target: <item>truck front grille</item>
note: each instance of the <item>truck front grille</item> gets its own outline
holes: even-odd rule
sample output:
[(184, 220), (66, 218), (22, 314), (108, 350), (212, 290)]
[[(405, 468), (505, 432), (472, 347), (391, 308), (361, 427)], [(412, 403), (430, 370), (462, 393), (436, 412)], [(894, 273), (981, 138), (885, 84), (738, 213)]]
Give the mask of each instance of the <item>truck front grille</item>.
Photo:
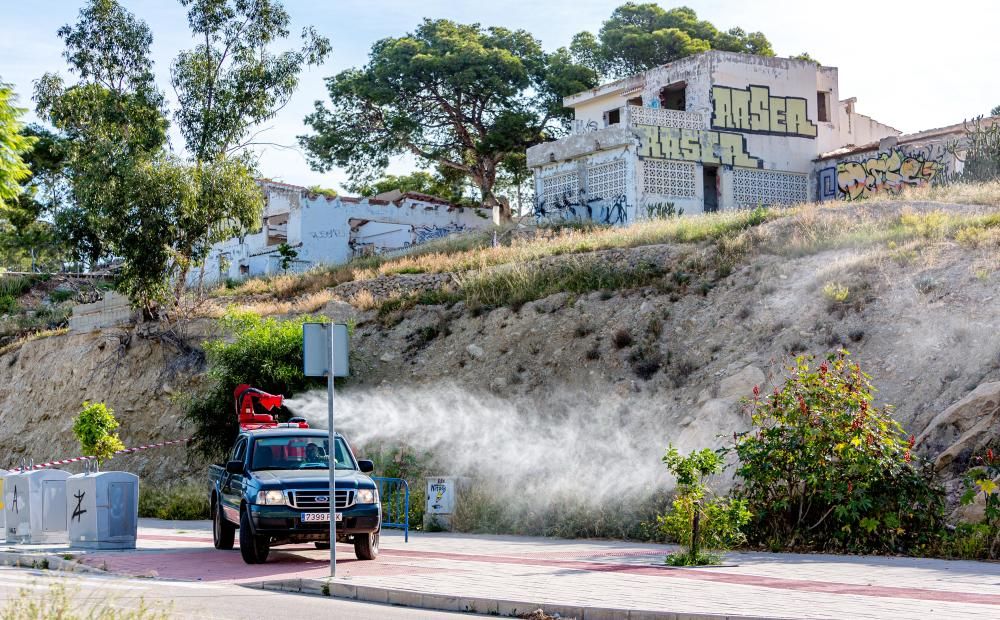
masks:
[[(289, 503), (294, 508), (306, 510), (329, 510), (329, 493), (325, 490), (292, 490), (287, 492)], [(355, 501), (355, 490), (336, 490), (336, 509), (344, 509), (353, 505)]]

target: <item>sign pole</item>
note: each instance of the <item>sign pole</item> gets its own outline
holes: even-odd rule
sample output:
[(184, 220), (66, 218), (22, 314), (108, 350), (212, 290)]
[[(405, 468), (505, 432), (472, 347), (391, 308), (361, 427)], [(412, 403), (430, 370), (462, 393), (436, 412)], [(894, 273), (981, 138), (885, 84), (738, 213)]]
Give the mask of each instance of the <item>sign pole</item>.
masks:
[(334, 360), (334, 334), (335, 330), (333, 324), (328, 324), (328, 366), (327, 370), (328, 386), (328, 412), (329, 446), (328, 456), (329, 476), (330, 546), (330, 577), (336, 577), (336, 490), (335, 484), (336, 448), (334, 418), (334, 383), (335, 379)]

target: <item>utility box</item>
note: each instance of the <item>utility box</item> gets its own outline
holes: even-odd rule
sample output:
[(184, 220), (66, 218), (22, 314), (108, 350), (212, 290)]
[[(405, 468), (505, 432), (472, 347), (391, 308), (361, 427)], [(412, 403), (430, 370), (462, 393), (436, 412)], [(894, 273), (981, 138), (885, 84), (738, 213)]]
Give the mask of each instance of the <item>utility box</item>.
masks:
[(136, 547), (138, 511), (139, 476), (126, 472), (108, 471), (80, 474), (69, 477), (66, 482), (67, 503), (66, 508), (69, 541), (71, 548), (96, 549), (132, 549)]
[(25, 473), (15, 470), (6, 473), (3, 481), (4, 485), (3, 501), (4, 505), (4, 511), (5, 539), (7, 543), (23, 542), (19, 537), (19, 532), (23, 532), (23, 537), (27, 536), (29, 525), (28, 521), (29, 513), (28, 496), (26, 482), (23, 477)]
[(455, 509), (462, 479), (455, 477), (431, 477), (427, 479), (426, 496), (426, 503), (424, 519), (424, 529), (432, 531), (436, 529), (450, 530), (452, 519)]
[(3, 490), (6, 477), (10, 472), (6, 470), (0, 469), (0, 527), (4, 533), (0, 538), (1, 539), (5, 539), (6, 535), (6, 522), (4, 506), (4, 494)]
[(66, 481), (71, 475), (66, 471), (50, 469), (16, 472), (7, 476), (4, 487), (4, 498), (6, 522), (6, 541), (14, 543), (63, 543), (67, 541), (66, 493)]

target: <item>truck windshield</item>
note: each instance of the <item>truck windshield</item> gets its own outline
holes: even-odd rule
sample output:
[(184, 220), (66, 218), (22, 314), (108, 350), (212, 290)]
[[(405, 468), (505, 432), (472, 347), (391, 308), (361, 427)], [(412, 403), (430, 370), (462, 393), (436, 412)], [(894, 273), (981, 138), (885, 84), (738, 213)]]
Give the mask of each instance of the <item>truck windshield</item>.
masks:
[[(315, 469), (329, 469), (329, 439), (325, 437), (260, 437), (254, 443), (251, 469), (256, 471), (265, 470)], [(335, 441), (335, 469), (354, 470), (356, 465), (343, 439), (338, 436)]]

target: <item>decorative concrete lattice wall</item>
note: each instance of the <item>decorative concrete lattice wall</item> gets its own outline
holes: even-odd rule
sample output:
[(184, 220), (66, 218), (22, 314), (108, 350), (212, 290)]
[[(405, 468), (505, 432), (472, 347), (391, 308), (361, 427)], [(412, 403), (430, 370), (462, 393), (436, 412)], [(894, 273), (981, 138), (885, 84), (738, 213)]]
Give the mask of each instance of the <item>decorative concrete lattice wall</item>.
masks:
[(587, 165), (587, 194), (589, 198), (597, 198), (612, 199), (626, 193), (626, 165), (624, 160), (617, 160), (606, 163)]
[(575, 171), (553, 175), (542, 178), (542, 198), (546, 203), (550, 203), (567, 195), (571, 198), (576, 199), (579, 192), (579, 176)]
[(737, 207), (755, 207), (759, 205), (792, 204), (807, 201), (809, 197), (809, 184), (808, 175), (804, 174), (767, 170), (740, 168), (733, 168), (733, 192), (734, 202)]
[(653, 108), (634, 106), (628, 106), (628, 112), (631, 125), (648, 125), (687, 129), (706, 129), (704, 118), (700, 113), (659, 108)]
[(694, 198), (696, 194), (696, 167), (694, 163), (670, 161), (645, 160), (643, 164), (643, 189), (645, 194), (654, 194), (671, 197), (684, 198)]

